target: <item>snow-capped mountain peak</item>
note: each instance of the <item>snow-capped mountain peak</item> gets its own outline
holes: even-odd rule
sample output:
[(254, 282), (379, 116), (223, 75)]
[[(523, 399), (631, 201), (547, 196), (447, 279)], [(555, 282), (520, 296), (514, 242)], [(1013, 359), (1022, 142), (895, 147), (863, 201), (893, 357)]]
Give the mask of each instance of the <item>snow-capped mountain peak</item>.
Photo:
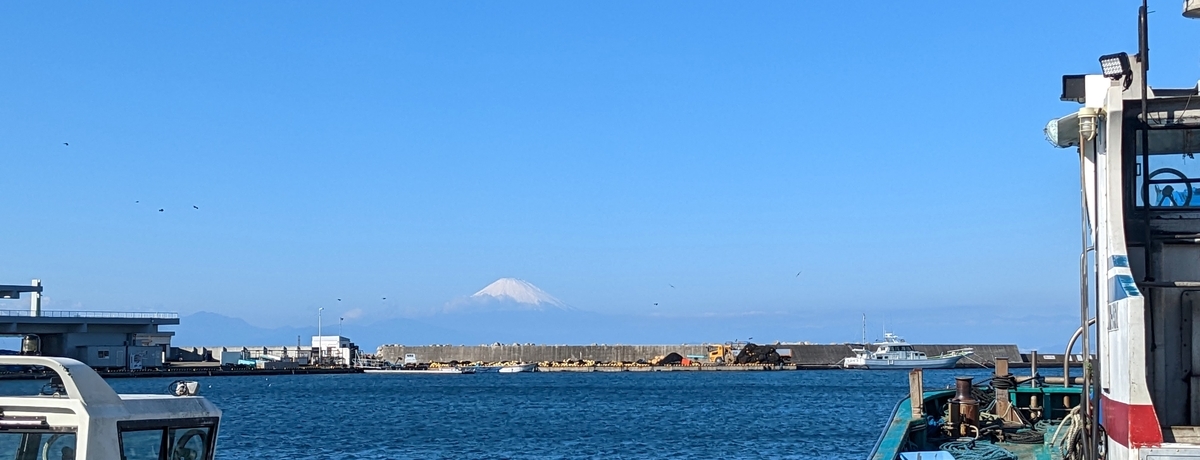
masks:
[(509, 301), (542, 307), (551, 306), (563, 309), (569, 308), (566, 304), (541, 289), (526, 281), (514, 278), (501, 278), (472, 295), (471, 299)]

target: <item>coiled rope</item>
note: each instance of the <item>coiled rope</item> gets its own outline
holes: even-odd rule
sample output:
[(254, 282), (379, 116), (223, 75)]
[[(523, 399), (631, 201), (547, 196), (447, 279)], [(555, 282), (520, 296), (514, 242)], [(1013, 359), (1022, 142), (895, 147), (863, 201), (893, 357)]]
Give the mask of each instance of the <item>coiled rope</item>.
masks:
[(958, 460), (1019, 460), (1017, 455), (999, 446), (995, 445), (988, 441), (968, 439), (944, 443), (940, 446), (940, 450), (951, 453)]

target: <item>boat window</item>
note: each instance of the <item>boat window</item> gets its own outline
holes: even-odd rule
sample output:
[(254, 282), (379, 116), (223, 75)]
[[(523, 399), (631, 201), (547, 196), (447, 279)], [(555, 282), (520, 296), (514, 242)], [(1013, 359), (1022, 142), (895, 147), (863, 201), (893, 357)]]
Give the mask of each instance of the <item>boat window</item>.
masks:
[[(1200, 159), (1196, 158), (1197, 145), (1195, 139), (1200, 139), (1200, 130), (1168, 130), (1152, 130), (1152, 139), (1150, 144), (1155, 151), (1149, 156), (1148, 181), (1140, 152), (1140, 136), (1135, 140), (1138, 146), (1135, 150), (1136, 176), (1133, 194), (1136, 198), (1137, 207), (1145, 206), (1147, 202), (1154, 208), (1200, 207)], [(1148, 182), (1148, 190), (1143, 194), (1143, 181)], [(1186, 141), (1172, 141), (1174, 137), (1186, 138)]]
[(76, 437), (74, 433), (30, 432), (1, 432), (0, 437), (0, 458), (20, 460), (75, 460)]
[(152, 430), (121, 431), (122, 460), (159, 460), (163, 441), (163, 429), (150, 429)]
[(188, 419), (144, 420), (118, 422), (123, 460), (212, 460), (215, 442), (213, 436), (218, 418), (192, 418)]

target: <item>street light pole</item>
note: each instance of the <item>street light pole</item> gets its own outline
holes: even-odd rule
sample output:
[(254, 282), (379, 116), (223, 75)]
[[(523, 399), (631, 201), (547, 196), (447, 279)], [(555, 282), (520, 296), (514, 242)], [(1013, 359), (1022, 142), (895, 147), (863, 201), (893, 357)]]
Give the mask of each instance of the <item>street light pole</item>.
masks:
[(321, 318), (324, 307), (320, 307), (318, 311), (318, 365), (320, 365), (323, 357), (323, 341), (321, 325)]

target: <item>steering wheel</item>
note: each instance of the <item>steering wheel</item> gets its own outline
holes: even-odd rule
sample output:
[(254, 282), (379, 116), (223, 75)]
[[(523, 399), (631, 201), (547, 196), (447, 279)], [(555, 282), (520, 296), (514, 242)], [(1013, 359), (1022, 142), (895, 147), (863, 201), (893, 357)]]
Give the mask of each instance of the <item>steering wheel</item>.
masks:
[[(1164, 188), (1167, 193), (1162, 196), (1154, 206), (1162, 206), (1163, 201), (1169, 200), (1172, 206), (1186, 206), (1190, 204), (1193, 196), (1192, 180), (1179, 170), (1172, 168), (1161, 168), (1154, 171), (1148, 176), (1147, 180), (1152, 180), (1157, 176), (1164, 174), (1169, 174), (1179, 178), (1184, 185), (1185, 189), (1184, 198), (1182, 203), (1177, 203), (1173, 194), (1174, 189), (1169, 185)], [(1143, 203), (1149, 205), (1149, 200), (1148, 196), (1143, 196)]]
[(193, 438), (198, 438), (202, 449), (205, 443), (205, 431), (198, 429), (190, 429), (183, 434), (178, 440), (172, 450), (171, 460), (196, 460), (199, 456), (198, 451), (185, 447)]
[[(42, 446), (40, 458), (42, 460), (53, 460), (49, 458), (51, 445), (52, 446), (63, 437), (67, 435), (63, 433), (53, 434)], [(71, 446), (64, 446), (65, 452), (64, 450), (62, 460), (74, 460), (74, 448)]]

